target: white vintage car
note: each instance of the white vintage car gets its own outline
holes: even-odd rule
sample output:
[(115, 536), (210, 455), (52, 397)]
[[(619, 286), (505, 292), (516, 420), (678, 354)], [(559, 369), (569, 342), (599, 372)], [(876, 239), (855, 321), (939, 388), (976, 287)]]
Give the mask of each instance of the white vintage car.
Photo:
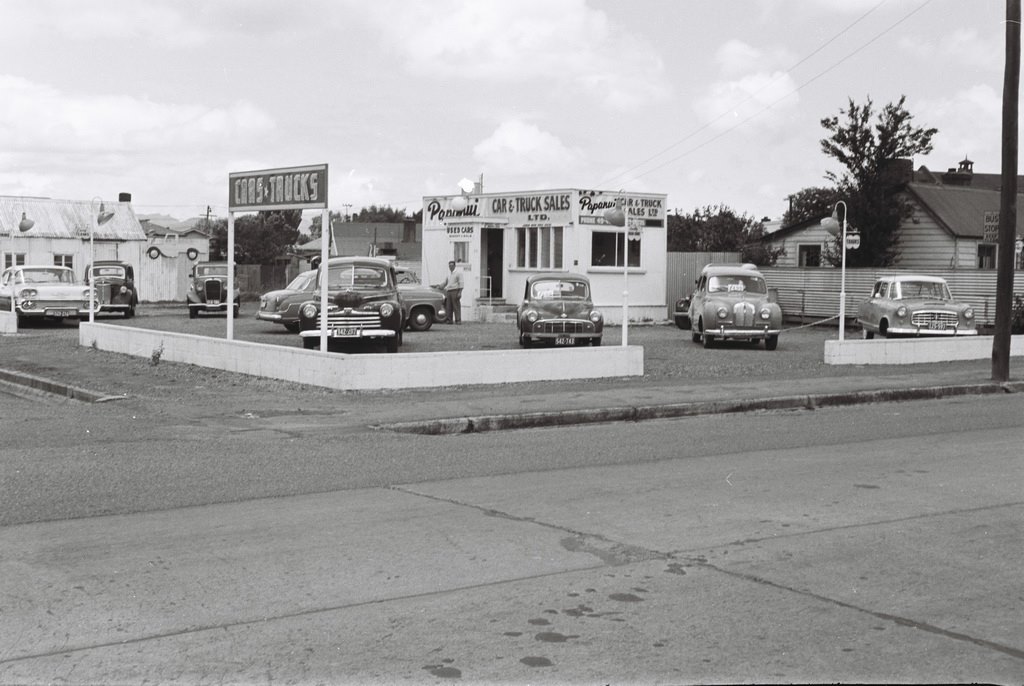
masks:
[(7, 268), (0, 276), (0, 310), (11, 312), (13, 298), (15, 311), (19, 323), (27, 319), (45, 319), (86, 318), (89, 312), (89, 288), (78, 282), (72, 268), (60, 266), (37, 266), (22, 265)]
[(857, 320), (863, 331), (864, 338), (871, 339), (876, 333), (884, 337), (909, 336), (960, 336), (977, 334), (975, 315), (972, 307), (954, 300), (945, 280), (940, 277), (916, 274), (901, 274), (881, 277), (875, 281), (870, 297), (859, 304)]

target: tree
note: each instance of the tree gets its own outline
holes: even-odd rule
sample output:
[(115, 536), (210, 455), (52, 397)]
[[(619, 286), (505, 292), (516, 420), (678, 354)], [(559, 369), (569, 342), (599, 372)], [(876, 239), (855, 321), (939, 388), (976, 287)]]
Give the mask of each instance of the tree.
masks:
[(835, 206), (836, 202), (842, 199), (838, 190), (834, 188), (811, 187), (803, 189), (789, 197), (790, 206), (784, 214), (782, 220), (782, 225), (787, 227), (806, 221), (819, 219), (830, 214)]
[(771, 249), (761, 240), (766, 234), (763, 223), (746, 215), (737, 215), (734, 210), (724, 205), (696, 208), (692, 214), (669, 214), (667, 218), (668, 250), (672, 252), (741, 252), (741, 260), (763, 266), (774, 264), (783, 251), (779, 249)]
[(358, 213), (353, 216), (352, 221), (365, 222), (396, 223), (404, 222), (407, 218), (405, 210), (384, 206), (379, 207), (372, 204), (369, 208), (362, 208)]
[[(848, 228), (855, 227), (861, 232), (861, 248), (847, 253), (847, 266), (889, 267), (899, 260), (899, 226), (909, 215), (911, 208), (897, 193), (901, 188), (900, 180), (890, 173), (896, 161), (931, 152), (931, 141), (938, 129), (912, 126), (912, 116), (904, 107), (906, 96), (902, 96), (898, 102), (887, 104), (878, 114), (873, 125), (874, 110), (871, 99), (859, 106), (850, 98), (848, 108), (840, 110), (843, 120), (838, 116), (821, 119), (821, 126), (831, 134), (820, 141), (822, 152), (840, 162), (846, 170), (841, 175), (830, 171), (825, 176), (834, 183), (839, 197), (846, 202)], [(836, 256), (839, 250), (837, 237)]]
[[(244, 215), (237, 218), (234, 223), (235, 243), (235, 262), (239, 264), (270, 264), (287, 253), (289, 248), (295, 245), (299, 237), (298, 225), (301, 221), (301, 211), (295, 210), (261, 212), (256, 215)], [(217, 259), (222, 260), (226, 259), (227, 244), (227, 219), (221, 219), (211, 225), (212, 230), (211, 243), (211, 260)]]

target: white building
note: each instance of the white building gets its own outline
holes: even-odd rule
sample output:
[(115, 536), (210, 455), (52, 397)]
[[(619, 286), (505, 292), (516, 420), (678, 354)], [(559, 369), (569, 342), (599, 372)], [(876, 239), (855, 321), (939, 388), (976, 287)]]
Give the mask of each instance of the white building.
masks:
[[(603, 310), (607, 322), (622, 324), (624, 292), (628, 292), (629, 321), (664, 320), (666, 309), (666, 195), (628, 192), (569, 189), (498, 193), (479, 193), (479, 185), (472, 194), (424, 197), (422, 227), (424, 283), (440, 284), (448, 273), (447, 263), (454, 258), (466, 276), (462, 300), (464, 320), (480, 319), (483, 309), (495, 302), (517, 304), (522, 300), (527, 276), (540, 272), (574, 272), (590, 277), (595, 304)], [(613, 226), (605, 220), (605, 211), (616, 207), (619, 202), (628, 219), (626, 227)], [(627, 249), (629, 269), (625, 273)]]

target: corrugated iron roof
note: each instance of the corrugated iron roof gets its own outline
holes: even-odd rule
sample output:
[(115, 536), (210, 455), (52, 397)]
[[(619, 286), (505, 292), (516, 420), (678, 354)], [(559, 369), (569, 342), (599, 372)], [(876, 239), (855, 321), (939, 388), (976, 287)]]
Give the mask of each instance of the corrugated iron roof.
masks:
[[(925, 208), (930, 212), (955, 236), (970, 238), (983, 238), (985, 226), (984, 221), (986, 212), (998, 212), (1000, 208), (1000, 192), (967, 187), (910, 183), (908, 188), (921, 204)], [(1017, 213), (1017, 234), (1024, 232), (1024, 215)], [(1022, 195), (1018, 194), (1018, 206)]]
[(101, 202), (56, 199), (22, 196), (0, 196), (0, 235), (9, 236), (12, 231), (17, 232), (23, 214), (34, 223), (32, 229), (23, 235), (50, 238), (88, 238), (92, 224), (94, 240), (146, 240), (146, 235), (129, 202), (103, 201), (104, 210), (113, 212), (113, 218), (98, 227), (94, 223)]

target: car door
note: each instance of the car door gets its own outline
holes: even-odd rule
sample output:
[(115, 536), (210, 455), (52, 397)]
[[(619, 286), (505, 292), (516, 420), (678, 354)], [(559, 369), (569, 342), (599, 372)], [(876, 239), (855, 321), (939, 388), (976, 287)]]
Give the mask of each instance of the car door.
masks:
[(890, 285), (888, 281), (882, 280), (878, 280), (874, 285), (870, 297), (861, 305), (858, 317), (862, 326), (864, 326), (874, 331), (878, 331), (883, 311), (886, 307), (888, 301)]

